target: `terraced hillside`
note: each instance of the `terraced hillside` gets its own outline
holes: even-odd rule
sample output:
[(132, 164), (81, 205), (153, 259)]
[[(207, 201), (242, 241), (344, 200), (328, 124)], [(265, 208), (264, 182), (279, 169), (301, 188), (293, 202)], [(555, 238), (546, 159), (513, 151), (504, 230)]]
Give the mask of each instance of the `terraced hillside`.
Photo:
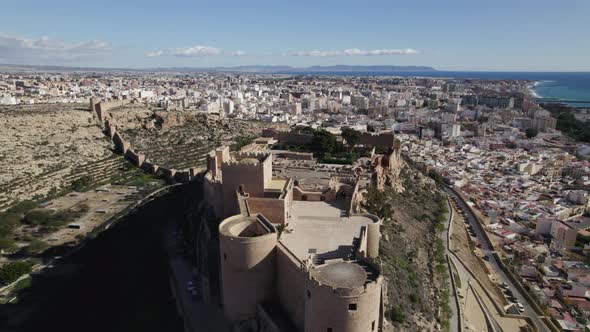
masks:
[(121, 170), (127, 161), (113, 154), (110, 143), (103, 134), (94, 115), (88, 111), (86, 104), (39, 104), (35, 105), (7, 106), (0, 107), (0, 170), (0, 210), (16, 201), (46, 196), (69, 188), (72, 182), (82, 177), (86, 177), (96, 183), (105, 181)]
[(238, 137), (255, 137), (260, 135), (263, 128), (270, 127), (282, 128), (286, 126), (266, 123), (223, 118), (200, 113), (185, 111), (163, 111), (156, 109), (151, 110), (146, 106), (130, 105), (110, 112), (114, 122), (124, 138), (130, 142), (131, 146), (136, 152), (144, 154), (149, 161), (164, 167), (180, 170), (192, 167), (204, 166), (206, 154), (212, 149), (222, 144), (232, 145)]

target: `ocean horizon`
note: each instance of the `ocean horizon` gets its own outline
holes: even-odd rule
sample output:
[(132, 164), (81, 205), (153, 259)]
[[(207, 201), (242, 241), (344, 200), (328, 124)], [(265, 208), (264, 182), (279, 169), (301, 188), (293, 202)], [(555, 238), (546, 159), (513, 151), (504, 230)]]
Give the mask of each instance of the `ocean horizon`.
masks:
[[(415, 71), (387, 72), (305, 72), (307, 71), (296, 72), (290, 71), (276, 74), (306, 75), (313, 76), (337, 76), (400, 77), (421, 77), (438, 78), (461, 79), (496, 80), (522, 80), (531, 81), (530, 91), (542, 101), (544, 99), (551, 101), (562, 102), (571, 106), (582, 107), (590, 107), (590, 72), (503, 72), (481, 71)], [(572, 102), (574, 101), (581, 101), (580, 103)]]

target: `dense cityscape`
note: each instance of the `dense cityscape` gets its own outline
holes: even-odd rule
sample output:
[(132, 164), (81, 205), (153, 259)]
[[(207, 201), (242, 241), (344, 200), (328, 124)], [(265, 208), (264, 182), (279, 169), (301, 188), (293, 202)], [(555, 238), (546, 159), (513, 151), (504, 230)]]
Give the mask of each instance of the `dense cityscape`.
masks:
[[(460, 326), (477, 331), (489, 324), (507, 332), (516, 329), (584, 331), (590, 303), (587, 296), (589, 271), (590, 228), (588, 182), (590, 146), (559, 131), (563, 115), (534, 95), (534, 81), (425, 78), (421, 77), (318, 76), (234, 73), (103, 72), (25, 73), (1, 73), (0, 89), (3, 126), (12, 127), (21, 115), (39, 122), (53, 112), (86, 114), (88, 127), (98, 120), (122, 159), (112, 159), (126, 175), (114, 179), (83, 171), (62, 182), (54, 178), (52, 189), (41, 181), (73, 151), (62, 151), (57, 159), (36, 156), (37, 167), (30, 167), (23, 145), (39, 145), (21, 121), (21, 134), (4, 132), (1, 160), (5, 169), (27, 169), (27, 176), (35, 179), (26, 188), (16, 171), (2, 173), (3, 189), (0, 200), (4, 220), (27, 202), (40, 202), (24, 210), (24, 226), (15, 227), (14, 241), (10, 231), (3, 231), (4, 263), (14, 259), (8, 254), (22, 250), (31, 258), (64, 243), (74, 247), (84, 242), (84, 235), (110, 219), (87, 216), (93, 213), (114, 216), (133, 202), (173, 183), (194, 183), (205, 174), (204, 192), (214, 192), (216, 184), (243, 183), (246, 208), (238, 215), (265, 216), (264, 221), (286, 233), (278, 241), (307, 266), (306, 271), (330, 285), (338, 270), (351, 267), (327, 264), (335, 259), (346, 262), (349, 254), (326, 255), (314, 241), (300, 216), (308, 205), (320, 213), (304, 220), (323, 220), (333, 213), (327, 206), (304, 202), (322, 193), (321, 201), (345, 197), (349, 218), (364, 210), (382, 219), (381, 241), (388, 242), (387, 223), (399, 224), (397, 212), (384, 212), (411, 208), (391, 201), (395, 195), (410, 195), (413, 185), (408, 178), (409, 169), (430, 182), (451, 199), (440, 218), (447, 240), (441, 244), (449, 262), (441, 261), (443, 274), (430, 276), (433, 288), (448, 284), (451, 290), (419, 301), (433, 301), (438, 313), (422, 314), (399, 303), (394, 276), (387, 273), (387, 254), (371, 247), (370, 236), (359, 244), (356, 260), (365, 270), (377, 259), (376, 273), (385, 273), (384, 317), (372, 321), (373, 329), (455, 329)], [(186, 256), (188, 266), (194, 265), (200, 272), (188, 282), (181, 278), (193, 300), (177, 302), (189, 313), (197, 297), (213, 308), (221, 300), (226, 317), (244, 331), (273, 325), (273, 312), (263, 306), (264, 319), (226, 297), (235, 289), (223, 274), (223, 301), (212, 287), (211, 271), (203, 271), (199, 264), (210, 265), (215, 253), (197, 251), (197, 257)], [(229, 168), (234, 163), (245, 165), (272, 162), (272, 182), (264, 183), (264, 193), (256, 194), (256, 185)], [(298, 318), (297, 309), (286, 306), (286, 314), (296, 329), (314, 330), (326, 323), (323, 317)], [(228, 206), (215, 206), (233, 198), (204, 197), (215, 214), (239, 225)], [(295, 201), (286, 201), (280, 216), (267, 198), (274, 186)], [(167, 158), (153, 146), (163, 144), (177, 148), (188, 146), (183, 159)], [(41, 211), (53, 205), (52, 211), (67, 212), (69, 224), (56, 224), (50, 213), (44, 220)], [(92, 160), (109, 154), (97, 145), (74, 158)], [(128, 203), (100, 207), (91, 202), (109, 202), (115, 193), (127, 197)], [(310, 242), (317, 257), (298, 252), (301, 239)], [(59, 197), (74, 190), (84, 203), (68, 203)], [(572, 110), (575, 121), (585, 122), (587, 109)], [(335, 224), (331, 234), (343, 232), (338, 241), (346, 241), (345, 230)], [(212, 243), (210, 236), (183, 247)], [(179, 228), (179, 238), (199, 236)], [(54, 134), (46, 133), (45, 145), (52, 146)], [(37, 271), (49, 268), (50, 263), (34, 266)], [(217, 132), (210, 136), (203, 135), (206, 127)], [(74, 238), (73, 229), (86, 229)], [(231, 145), (231, 157), (222, 147)], [(257, 323), (242, 319), (257, 316)], [(279, 263), (276, 279), (282, 280)], [(99, 196), (89, 197), (91, 189)], [(257, 301), (268, 299), (257, 295)]]
[(397, 1), (147, 0), (55, 1), (3, 1), (0, 22), (0, 332), (59, 331), (84, 332), (590, 332), (590, 47), (589, 0)]

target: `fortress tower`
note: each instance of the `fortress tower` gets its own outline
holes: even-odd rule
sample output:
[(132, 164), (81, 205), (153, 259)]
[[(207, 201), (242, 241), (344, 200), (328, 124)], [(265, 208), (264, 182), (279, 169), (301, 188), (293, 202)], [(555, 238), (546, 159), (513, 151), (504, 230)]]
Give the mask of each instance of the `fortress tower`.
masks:
[(274, 290), (275, 266), (275, 248), (277, 244), (277, 234), (273, 225), (261, 215), (254, 217), (247, 217), (239, 214), (226, 219), (219, 225), (220, 235), (220, 243), (222, 294), (224, 314), (230, 321), (235, 322), (255, 316), (257, 304), (271, 298)]
[(307, 284), (305, 304), (305, 332), (324, 332), (328, 331), (349, 332), (359, 332), (380, 331), (383, 324), (382, 295), (382, 278), (377, 270), (365, 263), (344, 261), (326, 264), (310, 270), (310, 279)]

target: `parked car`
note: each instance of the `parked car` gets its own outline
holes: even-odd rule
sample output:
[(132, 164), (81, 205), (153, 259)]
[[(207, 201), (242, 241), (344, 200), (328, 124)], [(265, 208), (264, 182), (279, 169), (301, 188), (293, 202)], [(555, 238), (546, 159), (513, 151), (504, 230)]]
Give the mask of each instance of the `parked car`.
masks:
[(519, 302), (516, 302), (516, 308), (517, 308), (519, 312), (523, 313), (525, 311), (524, 308), (523, 304)]

